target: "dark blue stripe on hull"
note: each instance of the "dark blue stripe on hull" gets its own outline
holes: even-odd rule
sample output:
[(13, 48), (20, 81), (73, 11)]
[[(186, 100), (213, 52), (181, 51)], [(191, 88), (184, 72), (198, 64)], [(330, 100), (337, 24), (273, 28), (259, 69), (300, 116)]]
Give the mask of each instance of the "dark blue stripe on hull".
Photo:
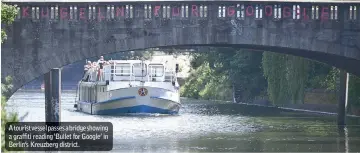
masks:
[(168, 114), (177, 114), (179, 109), (176, 109), (176, 111), (172, 110), (168, 110), (154, 107), (143, 105), (138, 105), (140, 106), (127, 107), (112, 109), (98, 111), (96, 114), (101, 115), (111, 115), (118, 114), (135, 113), (151, 113)]

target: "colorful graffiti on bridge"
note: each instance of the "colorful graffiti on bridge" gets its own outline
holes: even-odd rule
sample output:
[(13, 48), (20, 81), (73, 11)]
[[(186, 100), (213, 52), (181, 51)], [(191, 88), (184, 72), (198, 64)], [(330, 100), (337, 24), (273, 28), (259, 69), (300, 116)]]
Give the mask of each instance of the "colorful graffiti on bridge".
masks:
[[(100, 22), (106, 19), (115, 19), (145, 17), (143, 18), (190, 18), (197, 17), (206, 18), (215, 15), (220, 18), (224, 17), (241, 19), (250, 18), (262, 19), (263, 18), (286, 19), (317, 20), (324, 21), (333, 20), (337, 20), (339, 15), (339, 10), (338, 6), (316, 6), (300, 7), (300, 5), (285, 6), (275, 5), (267, 5), (263, 6), (259, 5), (248, 5), (238, 4), (231, 6), (213, 6), (211, 10), (215, 10), (218, 12), (210, 12), (208, 6), (204, 5), (184, 5), (180, 6), (160, 5), (150, 5), (138, 6), (128, 5), (118, 6), (114, 5), (102, 6), (76, 7), (78, 6), (56, 7), (33, 7), (23, 6), (19, 11), (22, 16), (17, 18), (28, 19), (49, 19), (72, 20), (90, 20), (88, 19), (96, 20)], [(353, 20), (357, 20), (360, 12), (356, 10), (357, 6), (351, 6), (347, 10), (349, 15), (348, 19)]]

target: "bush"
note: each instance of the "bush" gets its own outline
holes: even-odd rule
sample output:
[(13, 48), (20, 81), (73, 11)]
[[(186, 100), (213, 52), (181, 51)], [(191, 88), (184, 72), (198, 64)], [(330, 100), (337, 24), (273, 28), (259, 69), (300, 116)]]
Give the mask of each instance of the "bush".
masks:
[(2, 108), (1, 113), (1, 128), (2, 128), (1, 132), (1, 136), (2, 140), (1, 139), (2, 144), (1, 147), (4, 153), (8, 151), (5, 149), (5, 127), (6, 123), (11, 122), (18, 122), (18, 115), (15, 113), (8, 114), (5, 108), (6, 107), (6, 103), (10, 96), (9, 92), (12, 87), (11, 83), (12, 81), (11, 77), (7, 76), (6, 79), (5, 83), (2, 83), (2, 89), (1, 94), (2, 92), (1, 100), (1, 104)]

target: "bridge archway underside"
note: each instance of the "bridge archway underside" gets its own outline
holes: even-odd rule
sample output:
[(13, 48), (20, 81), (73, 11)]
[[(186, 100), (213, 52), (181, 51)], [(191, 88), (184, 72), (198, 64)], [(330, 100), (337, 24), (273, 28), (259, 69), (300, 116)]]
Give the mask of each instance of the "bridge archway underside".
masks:
[[(96, 56), (123, 51), (143, 49), (156, 47), (179, 46), (200, 46), (204, 45), (248, 48), (283, 53), (304, 57), (326, 63), (344, 69), (353, 74), (360, 76), (360, 15), (360, 4), (330, 4), (288, 3), (270, 3), (255, 2), (251, 3), (225, 2), (220, 3), (212, 2), (188, 2), (184, 4), (176, 2), (166, 2), (160, 4), (154, 3), (39, 3), (18, 3), (20, 13), (16, 20), (11, 26), (7, 27), (8, 39), (2, 46), (2, 78), (9, 75), (14, 77), (14, 91), (34, 79), (47, 72), (52, 68), (61, 67), (77, 61)], [(44, 15), (47, 10), (48, 16)]]

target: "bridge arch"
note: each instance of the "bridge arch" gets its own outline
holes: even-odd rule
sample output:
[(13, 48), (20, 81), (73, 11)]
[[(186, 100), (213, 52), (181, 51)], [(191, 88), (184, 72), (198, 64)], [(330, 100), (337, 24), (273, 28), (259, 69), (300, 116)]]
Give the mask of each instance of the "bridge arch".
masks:
[[(339, 5), (338, 20), (320, 20), (308, 21), (291, 18), (274, 19), (273, 16), (265, 16), (260, 19), (254, 15), (241, 19), (224, 15), (219, 17), (217, 2), (187, 2), (199, 9), (202, 4), (207, 4), (208, 16), (195, 16), (193, 11), (189, 10), (190, 16), (182, 18), (169, 18), (166, 14), (162, 17), (146, 18), (142, 16), (136, 16), (119, 20), (77, 20), (71, 19), (67, 16), (58, 20), (37, 18), (37, 4), (31, 6), (35, 12), (34, 18), (19, 17), (11, 26), (7, 27), (8, 39), (2, 46), (2, 79), (6, 76), (13, 76), (14, 82), (13, 92), (28, 82), (47, 72), (52, 68), (60, 67), (83, 59), (117, 52), (150, 48), (172, 46), (220, 46), (248, 48), (289, 54), (319, 61), (345, 70), (353, 74), (360, 76), (360, 29), (360, 20), (347, 20), (350, 18), (340, 18), (347, 13), (347, 7), (355, 4)], [(144, 14), (143, 4), (135, 3), (133, 8), (135, 13), (138, 9)], [(100, 12), (106, 13), (105, 4), (96, 6)], [(223, 5), (228, 8), (238, 2), (230, 2)], [(311, 9), (312, 5), (305, 3), (300, 7)], [(284, 3), (290, 7), (300, 3)], [(154, 7), (166, 5), (151, 3)], [(51, 7), (38, 4), (42, 9)], [(259, 2), (249, 4), (255, 8)], [(20, 10), (24, 11), (27, 6), (22, 5)], [(63, 4), (65, 8), (70, 8), (70, 4)], [(324, 4), (320, 5), (325, 8)]]

